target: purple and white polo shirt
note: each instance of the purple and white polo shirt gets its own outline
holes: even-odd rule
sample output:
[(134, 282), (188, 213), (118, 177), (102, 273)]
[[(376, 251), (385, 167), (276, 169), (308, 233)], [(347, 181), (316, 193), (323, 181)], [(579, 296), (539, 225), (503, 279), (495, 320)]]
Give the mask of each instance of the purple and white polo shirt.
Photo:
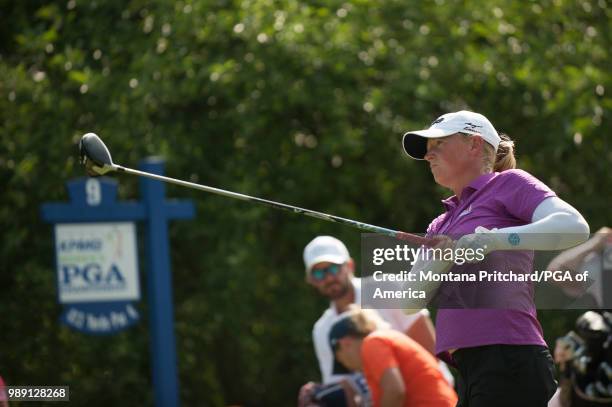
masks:
[[(531, 283), (511, 284), (461, 283), (442, 283), (439, 291), (444, 294), (445, 284), (447, 293), (457, 290), (461, 291), (461, 298), (486, 298), (504, 298), (511, 299), (516, 306), (508, 307), (490, 307), (472, 304), (464, 307), (451, 306), (447, 307), (440, 303), (436, 319), (436, 352), (442, 359), (452, 363), (448, 350), (496, 344), (523, 345), (546, 345), (533, 300), (533, 287)], [(427, 231), (428, 236), (443, 234), (456, 239), (461, 236), (474, 233), (476, 227), (482, 226), (488, 229), (525, 225), (531, 223), (534, 210), (545, 198), (557, 196), (549, 187), (525, 171), (515, 169), (502, 172), (481, 175), (464, 188), (460, 198), (454, 196), (442, 201), (447, 211), (431, 222)], [(479, 267), (494, 268), (502, 273), (511, 264), (514, 272), (531, 273), (533, 265), (533, 251), (504, 251), (490, 253), (483, 262), (475, 264)], [(461, 266), (454, 266), (451, 272), (461, 272)]]

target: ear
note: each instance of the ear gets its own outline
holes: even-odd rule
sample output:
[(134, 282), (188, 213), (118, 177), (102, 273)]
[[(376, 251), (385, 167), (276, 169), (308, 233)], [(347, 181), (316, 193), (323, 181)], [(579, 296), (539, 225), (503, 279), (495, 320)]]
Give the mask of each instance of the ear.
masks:
[(346, 266), (352, 274), (354, 274), (355, 268), (355, 263), (353, 259), (351, 258), (349, 258), (346, 263)]
[(311, 276), (310, 272), (306, 272), (305, 274), (305, 278), (304, 279), (306, 283), (312, 286), (316, 286), (316, 284), (314, 280)]
[(471, 147), (470, 151), (475, 154), (482, 152), (485, 141), (484, 140), (481, 136), (472, 136), (471, 138), (470, 136), (471, 142)]

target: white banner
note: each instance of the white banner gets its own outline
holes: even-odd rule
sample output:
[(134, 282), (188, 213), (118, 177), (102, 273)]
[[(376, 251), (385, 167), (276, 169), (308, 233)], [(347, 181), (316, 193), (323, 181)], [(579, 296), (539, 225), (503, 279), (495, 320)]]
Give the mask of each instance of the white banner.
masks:
[(59, 303), (72, 303), (137, 300), (140, 298), (137, 257), (136, 232), (134, 223), (130, 222), (121, 223), (95, 223), (55, 224), (55, 234), (59, 299)]

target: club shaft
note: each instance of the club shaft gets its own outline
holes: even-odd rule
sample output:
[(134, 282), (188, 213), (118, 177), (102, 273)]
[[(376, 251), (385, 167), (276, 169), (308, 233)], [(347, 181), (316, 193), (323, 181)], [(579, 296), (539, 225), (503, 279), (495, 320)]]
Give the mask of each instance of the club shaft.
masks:
[(363, 230), (396, 238), (420, 245), (432, 246), (432, 240), (427, 238), (412, 234), (381, 227), (341, 217), (277, 202), (234, 192), (181, 180), (137, 170), (113, 164), (113, 170), (139, 176), (143, 176), (149, 178), (211, 193), (245, 201), (256, 202), (273, 208), (280, 209), (320, 219), (350, 226)]

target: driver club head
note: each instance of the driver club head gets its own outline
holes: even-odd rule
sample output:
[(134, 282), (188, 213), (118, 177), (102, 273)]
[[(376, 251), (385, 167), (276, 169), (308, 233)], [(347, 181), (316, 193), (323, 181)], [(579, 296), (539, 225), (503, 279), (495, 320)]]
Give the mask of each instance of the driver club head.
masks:
[(110, 153), (108, 149), (100, 138), (95, 133), (88, 133), (83, 135), (79, 142), (79, 151), (81, 164), (85, 165), (88, 175), (93, 176), (99, 176), (115, 169)]

